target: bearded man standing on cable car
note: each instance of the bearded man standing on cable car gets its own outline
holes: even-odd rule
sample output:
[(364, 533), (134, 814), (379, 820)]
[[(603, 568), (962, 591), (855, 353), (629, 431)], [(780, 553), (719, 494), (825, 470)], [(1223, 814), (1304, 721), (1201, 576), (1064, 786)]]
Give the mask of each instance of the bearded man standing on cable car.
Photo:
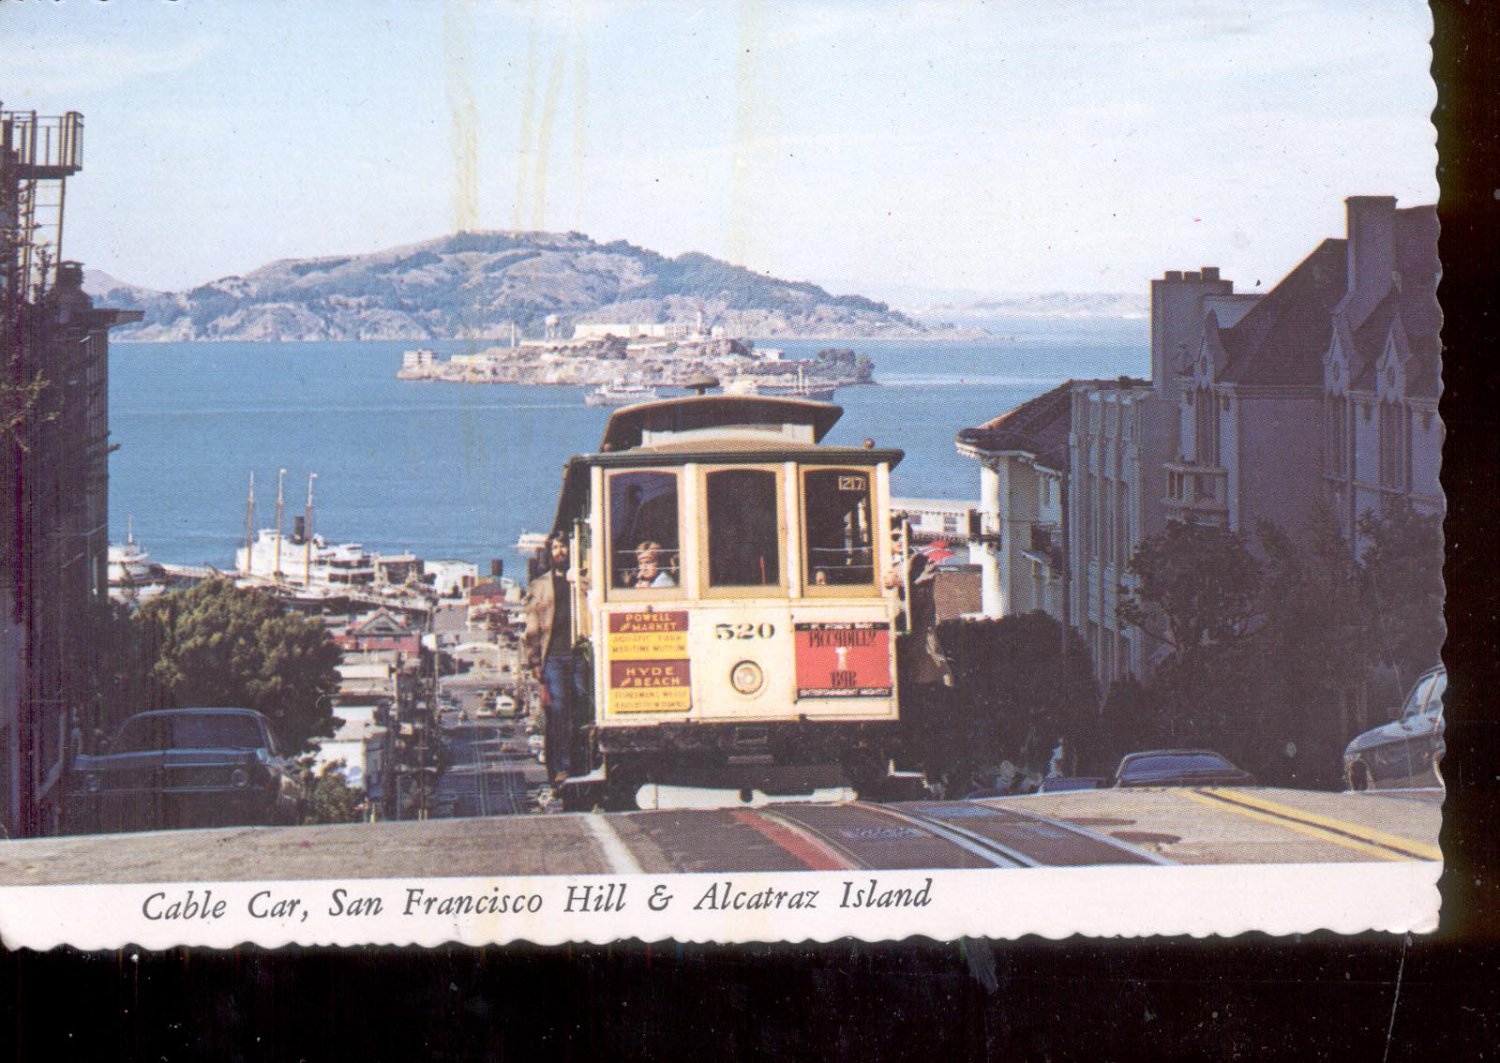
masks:
[(572, 770), (571, 758), (573, 709), (583, 695), (579, 685), (579, 662), (574, 652), (572, 636), (572, 596), (568, 578), (569, 546), (566, 536), (560, 533), (551, 538), (548, 545), (547, 568), (530, 580), (525, 607), (526, 626), (524, 640), (527, 667), (540, 685), (545, 724), (545, 758), (549, 778), (556, 787), (566, 781)]

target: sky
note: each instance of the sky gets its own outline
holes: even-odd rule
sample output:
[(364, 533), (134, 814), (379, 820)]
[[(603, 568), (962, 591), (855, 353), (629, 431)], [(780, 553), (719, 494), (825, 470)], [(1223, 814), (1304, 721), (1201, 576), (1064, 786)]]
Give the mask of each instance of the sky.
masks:
[(64, 255), (135, 285), (176, 291), (284, 258), (371, 252), (465, 229), (577, 230), (601, 241), (621, 239), (671, 255), (697, 250), (786, 279), (810, 280), (842, 293), (1142, 292), (1161, 271), (1217, 265), (1244, 290), (1269, 287), (1325, 237), (1342, 235), (1345, 196), (1389, 193), (1408, 206), (1437, 200), (1428, 10), (1423, 0), (846, 0), (675, 2), (667, 0), (60, 0), (0, 8), (0, 100), (7, 109), (85, 114), (85, 169), (68, 183)]

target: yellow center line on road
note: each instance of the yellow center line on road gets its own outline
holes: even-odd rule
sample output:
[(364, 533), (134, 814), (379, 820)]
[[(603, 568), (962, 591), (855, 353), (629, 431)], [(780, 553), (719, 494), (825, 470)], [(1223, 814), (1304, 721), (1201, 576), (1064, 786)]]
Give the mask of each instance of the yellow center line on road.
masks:
[(1367, 842), (1422, 859), (1437, 861), (1443, 859), (1440, 847), (1363, 825), (1337, 819), (1240, 791), (1227, 791), (1216, 788), (1205, 788), (1202, 792), (1232, 802), (1349, 836), (1356, 840)]
[(1209, 792), (1183, 789), (1175, 792), (1194, 801), (1222, 811), (1227, 810), (1250, 819), (1272, 824), (1287, 830), (1324, 842), (1332, 843), (1368, 856), (1373, 856), (1383, 860), (1394, 861), (1409, 859), (1408, 855), (1398, 853), (1377, 844), (1361, 842), (1326, 828), (1312, 825), (1297, 819), (1262, 811), (1224, 799), (1222, 795)]

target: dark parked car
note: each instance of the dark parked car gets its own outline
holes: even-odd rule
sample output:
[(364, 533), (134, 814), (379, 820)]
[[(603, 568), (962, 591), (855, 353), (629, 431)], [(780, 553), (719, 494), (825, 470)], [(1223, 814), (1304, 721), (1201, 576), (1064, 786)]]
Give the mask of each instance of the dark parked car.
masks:
[(102, 754), (79, 756), (75, 762), (72, 802), (80, 829), (130, 830), (262, 824), (288, 824), (300, 821), (304, 797), (297, 766), (281, 755), (265, 716), (244, 708), (185, 708), (141, 713), (128, 718)]
[(1256, 782), (1251, 774), (1237, 767), (1220, 754), (1205, 750), (1158, 750), (1127, 754), (1121, 761), (1115, 774), (1113, 785), (1117, 787), (1226, 786), (1252, 786)]
[(1445, 667), (1437, 667), (1423, 674), (1414, 685), (1395, 721), (1362, 733), (1349, 743), (1344, 754), (1345, 777), (1352, 790), (1427, 788), (1443, 787), (1439, 764), (1445, 750), (1443, 700), (1447, 679)]
[(1043, 779), (1038, 788), (1037, 793), (1053, 793), (1101, 788), (1106, 785), (1107, 780), (1099, 777), (1069, 776), (1054, 776)]

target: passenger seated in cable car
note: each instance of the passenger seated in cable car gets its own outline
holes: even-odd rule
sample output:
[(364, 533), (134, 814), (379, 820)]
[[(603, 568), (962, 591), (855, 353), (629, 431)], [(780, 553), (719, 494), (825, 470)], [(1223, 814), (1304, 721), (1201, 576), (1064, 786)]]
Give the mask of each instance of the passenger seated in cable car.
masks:
[[(652, 471), (631, 471), (611, 476), (609, 491), (609, 523), (611, 547), (611, 586), (622, 589), (677, 586), (678, 533), (677, 474)], [(649, 549), (656, 553), (656, 569), (651, 578), (666, 574), (670, 582), (639, 581), (640, 554)]]
[(647, 540), (638, 546), (636, 552), (637, 571), (634, 586), (638, 588), (655, 588), (676, 587), (676, 580), (663, 565), (663, 549), (659, 543)]

